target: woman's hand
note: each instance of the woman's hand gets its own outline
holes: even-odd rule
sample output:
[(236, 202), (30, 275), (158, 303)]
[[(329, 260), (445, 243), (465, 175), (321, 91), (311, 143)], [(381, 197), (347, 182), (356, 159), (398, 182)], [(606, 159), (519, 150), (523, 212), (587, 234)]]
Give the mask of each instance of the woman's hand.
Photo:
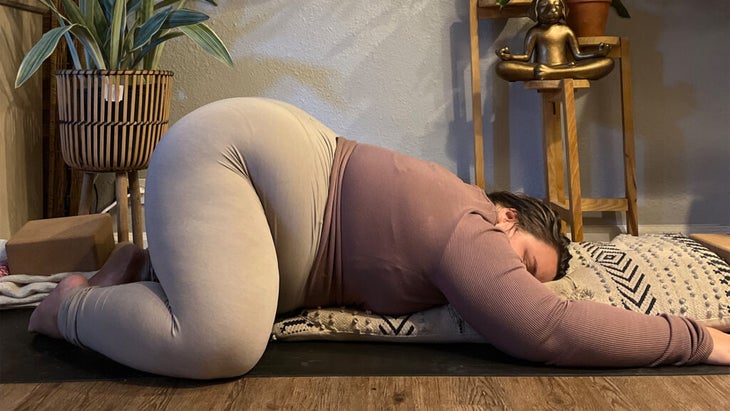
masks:
[(705, 363), (716, 365), (730, 365), (730, 334), (727, 334), (719, 330), (713, 328), (707, 327), (707, 329), (713, 341), (713, 350)]

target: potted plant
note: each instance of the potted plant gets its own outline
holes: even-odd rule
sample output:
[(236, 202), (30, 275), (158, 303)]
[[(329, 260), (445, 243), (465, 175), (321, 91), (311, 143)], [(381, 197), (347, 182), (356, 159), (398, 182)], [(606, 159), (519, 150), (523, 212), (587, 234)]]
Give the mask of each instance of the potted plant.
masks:
[[(18, 70), (15, 86), (19, 87), (34, 74), (58, 46), (61, 39), (65, 38), (75, 70), (57, 71), (61, 149), (65, 162), (71, 166), (86, 171), (99, 172), (145, 169), (152, 151), (168, 126), (172, 72), (158, 70), (159, 60), (165, 41), (186, 35), (206, 52), (226, 64), (232, 65), (231, 56), (218, 35), (203, 22), (209, 18), (206, 14), (185, 7), (187, 0), (79, 0), (78, 5), (73, 0), (60, 0), (61, 10), (50, 0), (40, 0), (54, 14), (60, 25), (45, 33), (24, 58)], [(212, 0), (203, 0), (212, 5), (218, 5)]]
[(568, 9), (566, 20), (568, 25), (578, 37), (585, 37), (604, 36), (609, 10), (612, 6), (619, 16), (626, 18), (631, 17), (621, 0), (564, 0)]
[[(64, 38), (75, 69), (56, 72), (61, 152), (66, 165), (84, 171), (78, 214), (89, 213), (89, 199), (95, 176), (100, 172), (114, 172), (116, 176), (116, 199), (119, 207), (118, 220), (119, 242), (128, 240), (127, 189), (132, 197), (133, 240), (137, 245), (143, 246), (142, 217), (138, 171), (147, 168), (154, 148), (168, 128), (172, 72), (157, 69), (165, 41), (182, 36), (190, 38), (207, 53), (228, 65), (232, 65), (231, 56), (217, 34), (203, 22), (209, 18), (206, 14), (185, 7), (187, 0), (77, 0), (40, 0), (56, 18), (59, 25), (45, 33), (26, 55), (18, 70), (15, 86), (19, 87), (36, 72)], [(212, 0), (203, 0), (212, 5), (218, 5)]]
[[(563, 0), (568, 10), (566, 20), (566, 24), (572, 29), (576, 36), (582, 37), (604, 36), (605, 30), (609, 9), (612, 7), (620, 17), (629, 18), (630, 14), (623, 4), (621, 0)], [(508, 4), (511, 0), (495, 0), (501, 8)]]
[[(50, 9), (59, 22), (59, 26), (48, 31), (26, 55), (17, 73), (15, 88), (19, 87), (34, 73), (56, 48), (61, 38), (65, 37), (76, 69), (122, 70), (132, 70), (136, 69), (153, 70), (157, 69), (164, 42), (183, 35), (191, 39), (205, 51), (226, 64), (232, 65), (230, 54), (218, 36), (204, 23), (209, 17), (201, 12), (185, 8), (186, 0), (79, 0), (78, 5), (72, 0), (60, 0), (65, 14), (49, 0), (38, 0)], [(75, 37), (83, 47), (84, 62), (70, 36)], [(215, 0), (201, 0), (212, 5), (217, 6)]]

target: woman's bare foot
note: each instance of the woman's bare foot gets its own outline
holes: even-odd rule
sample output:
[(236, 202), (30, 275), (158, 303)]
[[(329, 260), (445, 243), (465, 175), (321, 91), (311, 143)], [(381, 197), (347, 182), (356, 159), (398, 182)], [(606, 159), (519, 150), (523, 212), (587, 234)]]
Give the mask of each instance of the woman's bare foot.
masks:
[(125, 242), (117, 245), (101, 269), (93, 276), (89, 280), (89, 285), (102, 287), (140, 281), (143, 269), (146, 267), (147, 253), (133, 243)]
[(62, 338), (58, 328), (58, 323), (57, 316), (61, 302), (73, 291), (79, 287), (85, 287), (89, 285), (87, 279), (81, 275), (75, 274), (67, 277), (60, 281), (58, 285), (53, 290), (35, 309), (32, 314), (29, 321), (28, 330), (31, 332), (41, 333), (54, 338)]
[(62, 338), (58, 328), (57, 316), (61, 302), (74, 290), (79, 287), (98, 286), (102, 287), (139, 281), (147, 262), (147, 255), (144, 250), (131, 243), (120, 243), (116, 247), (102, 268), (92, 277), (88, 280), (82, 275), (75, 274), (64, 278), (33, 312), (30, 319), (28, 329), (29, 331), (44, 334), (54, 338)]

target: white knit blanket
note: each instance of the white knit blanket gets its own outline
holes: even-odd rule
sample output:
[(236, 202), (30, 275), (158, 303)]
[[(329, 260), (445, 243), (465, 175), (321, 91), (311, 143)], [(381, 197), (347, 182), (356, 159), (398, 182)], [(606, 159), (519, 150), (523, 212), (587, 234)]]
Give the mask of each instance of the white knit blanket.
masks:
[(72, 274), (80, 274), (89, 278), (96, 272), (69, 272), (61, 273), (45, 276), (18, 274), (2, 275), (7, 273), (7, 254), (5, 248), (6, 240), (0, 240), (0, 309), (18, 308), (38, 305), (55, 287), (62, 279)]

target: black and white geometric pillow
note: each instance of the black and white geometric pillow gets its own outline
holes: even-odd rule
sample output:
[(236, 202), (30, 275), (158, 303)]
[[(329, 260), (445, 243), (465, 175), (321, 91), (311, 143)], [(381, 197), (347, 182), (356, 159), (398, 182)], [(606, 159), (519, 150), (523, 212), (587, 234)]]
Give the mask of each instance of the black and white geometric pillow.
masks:
[(554, 292), (568, 299), (588, 299), (610, 304), (630, 310), (650, 314), (668, 313), (692, 318), (706, 325), (724, 329), (730, 328), (730, 266), (701, 244), (681, 234), (648, 234), (639, 236), (620, 235), (609, 243), (593, 242), (572, 243), (570, 251), (574, 255), (567, 277), (548, 285)]

